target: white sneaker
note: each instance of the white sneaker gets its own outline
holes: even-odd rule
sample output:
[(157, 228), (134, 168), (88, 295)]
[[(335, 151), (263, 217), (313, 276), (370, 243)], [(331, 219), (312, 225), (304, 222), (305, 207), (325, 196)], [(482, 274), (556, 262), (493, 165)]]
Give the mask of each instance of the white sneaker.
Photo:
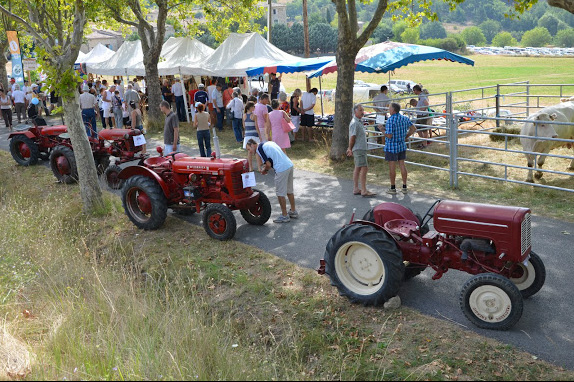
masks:
[(408, 193), (408, 189), (405, 187), (404, 186), (401, 190), (403, 194), (407, 194)]
[(295, 219), (297, 219), (299, 216), (298, 212), (296, 210), (294, 211), (289, 210), (288, 214), (290, 218)]
[(389, 188), (386, 192), (389, 194), (397, 194), (397, 192), (396, 188)]
[(289, 216), (279, 215), (279, 217), (273, 220), (276, 223), (286, 223), (290, 222), (290, 218)]

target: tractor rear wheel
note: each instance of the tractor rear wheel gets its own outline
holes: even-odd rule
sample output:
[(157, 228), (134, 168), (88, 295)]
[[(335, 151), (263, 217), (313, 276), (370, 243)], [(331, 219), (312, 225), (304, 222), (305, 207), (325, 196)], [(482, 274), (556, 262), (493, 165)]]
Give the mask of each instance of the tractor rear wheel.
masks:
[(15, 161), (19, 164), (23, 166), (28, 166), (37, 164), (40, 155), (38, 145), (29, 138), (22, 134), (14, 136), (11, 140), (9, 145), (11, 154)]
[(155, 230), (162, 226), (167, 216), (167, 200), (160, 186), (155, 180), (142, 176), (133, 176), (128, 179), (122, 189), (122, 201), (124, 209), (129, 218), (138, 228), (146, 230)]
[(544, 284), (546, 275), (545, 267), (540, 257), (532, 251), (528, 260), (527, 266), (521, 263), (517, 264), (518, 270), (511, 273), (510, 281), (514, 283), (520, 291), (524, 299), (528, 298), (538, 292)]
[(368, 225), (352, 224), (342, 228), (334, 234), (327, 244), (325, 253), (326, 273), (330, 276), (331, 284), (337, 287), (341, 295), (346, 296), (351, 302), (366, 305), (380, 305), (398, 293), (403, 276), (404, 268), (401, 252), (392, 238), (387, 232)]
[(257, 189), (253, 189), (254, 192), (259, 192), (259, 199), (251, 208), (239, 210), (242, 216), (249, 224), (256, 225), (262, 225), (267, 222), (271, 215), (271, 205), (269, 200), (267, 196), (261, 191)]
[(75, 183), (78, 179), (78, 174), (76, 162), (73, 150), (69, 147), (60, 145), (54, 148), (51, 153), (49, 158), (50, 166), (55, 176), (60, 183), (69, 184)]
[(236, 229), (236, 220), (231, 210), (226, 205), (214, 203), (207, 205), (203, 214), (203, 226), (208, 235), (217, 240), (229, 240), (235, 235)]
[(523, 298), (517, 287), (508, 279), (498, 274), (490, 273), (485, 273), (474, 276), (465, 283), (461, 292), (459, 302), (465, 316), (475, 325), (481, 328), (495, 330), (507, 330), (514, 326), (519, 320), (522, 314), (523, 308)]
[(117, 178), (119, 174), (122, 170), (119, 166), (114, 164), (107, 167), (104, 173), (104, 177), (107, 185), (111, 189), (117, 190), (122, 188), (125, 182), (125, 180)]

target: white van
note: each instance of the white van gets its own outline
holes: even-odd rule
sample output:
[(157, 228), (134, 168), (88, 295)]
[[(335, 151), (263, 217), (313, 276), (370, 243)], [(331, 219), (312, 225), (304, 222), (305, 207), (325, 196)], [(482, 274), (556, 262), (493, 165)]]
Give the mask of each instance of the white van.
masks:
[(405, 80), (391, 79), (387, 84), (390, 90), (391, 89), (399, 89), (400, 91), (407, 92), (409, 89), (407, 86), (408, 83), (410, 85), (410, 90), (412, 93), (412, 88), (418, 83), (412, 82), (414, 81)]

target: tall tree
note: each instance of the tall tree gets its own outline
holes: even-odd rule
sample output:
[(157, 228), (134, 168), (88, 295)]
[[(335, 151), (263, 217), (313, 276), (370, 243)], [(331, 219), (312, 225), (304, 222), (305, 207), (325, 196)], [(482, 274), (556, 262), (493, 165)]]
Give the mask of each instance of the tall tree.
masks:
[(59, 0), (21, 0), (20, 4), (25, 8), (27, 14), (21, 13), (17, 14), (5, 7), (4, 3), (0, 4), (0, 11), (5, 15), (12, 18), (19, 24), (33, 37), (41, 66), (48, 77), (48, 82), (60, 95), (63, 101), (64, 115), (70, 136), (78, 169), (79, 183), (84, 212), (91, 213), (103, 205), (102, 194), (90, 145), (85, 130), (81, 115), (77, 88), (78, 78), (74, 70), (74, 65), (80, 49), (88, 16), (96, 11), (97, 2), (85, 2), (81, 0), (75, 0), (68, 2), (63, 2)]

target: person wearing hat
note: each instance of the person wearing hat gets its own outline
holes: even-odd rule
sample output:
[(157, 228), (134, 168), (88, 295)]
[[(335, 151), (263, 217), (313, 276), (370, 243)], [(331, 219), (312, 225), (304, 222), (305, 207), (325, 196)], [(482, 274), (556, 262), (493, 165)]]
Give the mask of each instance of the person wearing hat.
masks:
[(96, 110), (99, 110), (97, 101), (95, 96), (89, 92), (89, 88), (87, 84), (83, 84), (82, 92), (79, 98), (80, 102), (82, 117), (86, 130), (88, 137), (98, 138), (97, 137), (96, 114)]
[(10, 80), (10, 91), (13, 93), (15, 89), (15, 86), (17, 86), (16, 81), (14, 77), (13, 76)]
[(198, 86), (198, 90), (195, 94), (194, 97), (194, 101), (195, 103), (200, 102), (205, 105), (207, 105), (208, 99), (208, 95), (206, 91), (205, 90), (205, 85), (201, 82)]

